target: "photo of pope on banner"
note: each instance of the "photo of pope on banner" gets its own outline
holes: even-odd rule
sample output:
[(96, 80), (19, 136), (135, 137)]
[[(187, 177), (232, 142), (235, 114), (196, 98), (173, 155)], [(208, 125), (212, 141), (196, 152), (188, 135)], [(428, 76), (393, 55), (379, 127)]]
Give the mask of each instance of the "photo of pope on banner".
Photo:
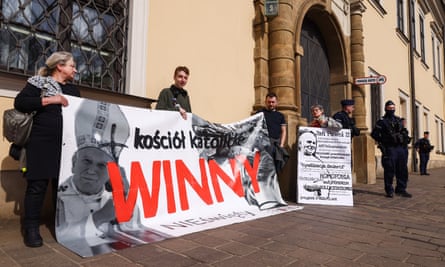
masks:
[(56, 217), (56, 235), (59, 242), (81, 256), (87, 257), (226, 225), (273, 215), (303, 208), (298, 206), (288, 206), (281, 196), (272, 158), (265, 148), (270, 145), (264, 120), (261, 113), (236, 123), (224, 124), (211, 123), (189, 113), (190, 119), (184, 120), (174, 112), (143, 109), (78, 98), (70, 97), (70, 105), (63, 110), (64, 122), (63, 142)]
[(353, 206), (352, 181), (351, 158), (351, 133), (350, 129), (334, 130), (326, 128), (308, 127), (300, 127), (298, 141), (298, 169), (297, 192), (297, 203), (314, 204), (332, 205)]

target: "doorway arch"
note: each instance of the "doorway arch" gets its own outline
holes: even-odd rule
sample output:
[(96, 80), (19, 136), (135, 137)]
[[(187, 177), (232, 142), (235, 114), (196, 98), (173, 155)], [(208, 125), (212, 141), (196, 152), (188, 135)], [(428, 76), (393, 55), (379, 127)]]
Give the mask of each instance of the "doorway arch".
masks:
[(311, 120), (311, 116), (310, 107), (314, 104), (320, 104), (324, 107), (326, 115), (330, 113), (330, 103), (329, 84), (330, 70), (326, 47), (324, 39), (316, 24), (309, 19), (305, 18), (302, 25), (300, 43), (304, 52), (304, 56), (302, 56), (300, 62), (301, 78), (300, 82), (301, 86), (301, 116), (309, 121)]

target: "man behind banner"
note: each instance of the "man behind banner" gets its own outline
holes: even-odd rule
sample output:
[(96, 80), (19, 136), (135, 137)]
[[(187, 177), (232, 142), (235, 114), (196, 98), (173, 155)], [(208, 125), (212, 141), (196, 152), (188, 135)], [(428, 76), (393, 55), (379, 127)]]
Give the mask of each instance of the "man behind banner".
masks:
[[(119, 225), (115, 218), (115, 211), (107, 167), (108, 162), (118, 162), (120, 154), (129, 136), (129, 125), (124, 115), (117, 105), (107, 103), (84, 100), (76, 114), (75, 123), (75, 130), (77, 149), (72, 158), (72, 175), (59, 186), (58, 194), (56, 232), (58, 241), (82, 256), (90, 256), (108, 252), (136, 244), (140, 244), (163, 239), (155, 234), (150, 235), (144, 234), (150, 240), (138, 239), (125, 231), (135, 225), (134, 229), (144, 229), (139, 220), (139, 214), (136, 210), (133, 216), (135, 220), (128, 223)], [(123, 169), (120, 169), (126, 191), (128, 186)]]

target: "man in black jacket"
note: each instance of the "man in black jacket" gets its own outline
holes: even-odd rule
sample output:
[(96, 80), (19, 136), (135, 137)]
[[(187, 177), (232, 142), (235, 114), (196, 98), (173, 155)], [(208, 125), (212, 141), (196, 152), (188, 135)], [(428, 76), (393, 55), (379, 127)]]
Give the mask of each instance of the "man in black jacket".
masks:
[[(392, 198), (394, 193), (400, 196), (408, 198), (412, 197), (412, 195), (406, 191), (408, 180), (407, 158), (406, 147), (410, 140), (406, 129), (403, 125), (403, 120), (399, 117), (395, 115), (395, 103), (389, 99), (385, 104), (385, 115), (375, 123), (376, 124), (371, 133), (371, 137), (377, 142), (382, 154), (382, 166), (384, 170), (384, 188), (386, 193), (386, 197)], [(396, 189), (393, 188), (393, 183), (394, 175), (396, 178)]]
[(424, 133), (424, 137), (418, 140), (415, 144), (416, 151), (419, 153), (420, 161), (420, 174), (423, 175), (429, 175), (426, 170), (427, 170), (427, 164), (429, 160), (429, 155), (432, 150), (433, 150), (434, 146), (431, 145), (429, 139), (429, 133), (430, 132), (426, 131)]
[(354, 100), (352, 99), (345, 99), (341, 101), (342, 109), (342, 111), (340, 111), (335, 114), (334, 114), (333, 118), (342, 124), (342, 128), (345, 129), (350, 129), (351, 131), (351, 138), (355, 136), (356, 136), (360, 135), (360, 131), (355, 125), (355, 121), (352, 117), (352, 113), (354, 110)]

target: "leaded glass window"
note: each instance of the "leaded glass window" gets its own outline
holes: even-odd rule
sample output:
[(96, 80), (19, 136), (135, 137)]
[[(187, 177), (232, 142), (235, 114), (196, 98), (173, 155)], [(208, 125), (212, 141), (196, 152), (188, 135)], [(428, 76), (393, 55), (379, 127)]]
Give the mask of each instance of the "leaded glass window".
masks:
[(1, 9), (0, 24), (0, 71), (30, 76), (35, 74), (38, 68), (42, 66), (49, 55), (55, 51), (62, 50), (73, 52), (79, 74), (76, 76), (75, 83), (87, 87), (105, 89), (120, 92), (125, 92), (125, 69), (127, 57), (127, 36), (129, 0), (0, 0)]

